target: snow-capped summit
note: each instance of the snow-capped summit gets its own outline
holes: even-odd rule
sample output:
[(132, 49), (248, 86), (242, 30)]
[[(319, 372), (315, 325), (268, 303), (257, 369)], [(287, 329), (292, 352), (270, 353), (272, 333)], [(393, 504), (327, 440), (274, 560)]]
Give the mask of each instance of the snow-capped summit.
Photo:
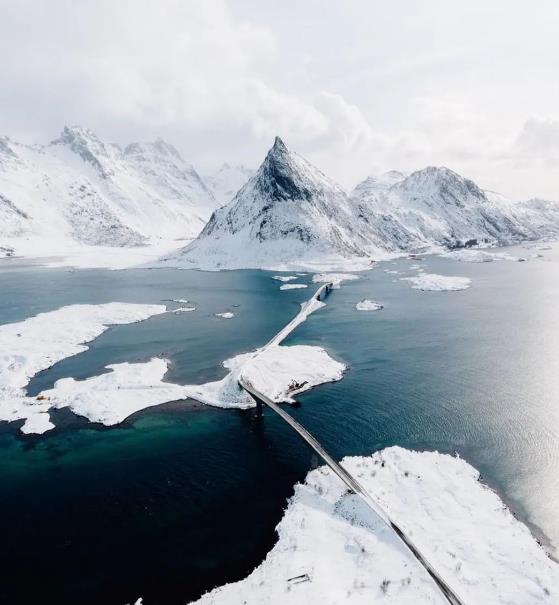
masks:
[(175, 148), (160, 139), (152, 143), (132, 143), (123, 151), (118, 145), (103, 141), (91, 130), (78, 126), (65, 126), (58, 138), (46, 145), (29, 146), (15, 143), (6, 138), (0, 139), (0, 212), (3, 219), (0, 223), (0, 245), (24, 252), (48, 254), (50, 250), (62, 251), (77, 244), (116, 246), (136, 246), (163, 240), (169, 241), (194, 237), (200, 232), (216, 205), (215, 199), (192, 166), (185, 162)]
[(344, 190), (297, 153), (290, 151), (280, 138), (276, 137), (275, 141), (255, 175), (242, 188), (231, 202), (215, 212), (197, 240), (167, 262), (206, 267), (274, 267), (310, 264), (327, 259), (360, 259), (363, 264), (368, 263), (367, 240), (359, 231), (351, 205)]
[(396, 183), (401, 181), (406, 178), (407, 174), (396, 170), (392, 170), (382, 174), (379, 176), (369, 176), (355, 187), (354, 194), (358, 193), (364, 196), (370, 197), (375, 195), (382, 191), (386, 190)]
[(254, 169), (246, 168), (243, 164), (231, 165), (225, 162), (215, 173), (205, 176), (204, 180), (216, 199), (219, 205), (223, 205), (231, 201), (236, 194), (241, 188), (255, 173)]
[[(445, 167), (429, 167), (419, 170), (383, 189), (371, 189), (365, 181), (356, 187), (351, 197), (359, 214), (360, 219), (368, 225), (376, 241), (388, 250), (411, 249), (421, 247), (444, 246), (453, 247), (478, 243), (506, 244), (521, 240), (541, 237), (534, 212), (532, 216), (519, 205), (483, 190), (472, 181)], [(558, 217), (549, 224), (549, 228), (557, 233), (559, 229)], [(540, 215), (540, 219), (547, 223), (545, 218)]]

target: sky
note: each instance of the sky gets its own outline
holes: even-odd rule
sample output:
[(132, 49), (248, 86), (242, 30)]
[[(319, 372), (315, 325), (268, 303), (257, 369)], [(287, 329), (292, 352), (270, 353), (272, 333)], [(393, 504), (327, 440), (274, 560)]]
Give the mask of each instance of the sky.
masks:
[(54, 140), (65, 124), (89, 127), (103, 139), (121, 144), (163, 137), (203, 174), (213, 171), (224, 161), (257, 167), (276, 135), (348, 189), (367, 176), (391, 169), (410, 171), (430, 165), (444, 165), (516, 200), (536, 196), (559, 200), (559, 9), (557, 1), (479, 0), (343, 0), (0, 0), (0, 134), (29, 144)]

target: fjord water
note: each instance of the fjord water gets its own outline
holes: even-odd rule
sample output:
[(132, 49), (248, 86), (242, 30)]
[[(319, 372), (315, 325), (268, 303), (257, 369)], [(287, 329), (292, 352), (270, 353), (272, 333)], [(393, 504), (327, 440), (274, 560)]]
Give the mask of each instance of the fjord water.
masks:
[[(276, 542), (274, 530), (294, 486), (317, 461), (291, 430), (268, 410), (260, 419), (251, 411), (221, 410), (186, 402), (175, 402), (139, 413), (119, 427), (101, 428), (62, 410), (52, 415), (59, 428), (42, 436), (20, 437), (16, 424), (0, 424), (0, 530), (2, 535), (0, 602), (128, 604), (143, 595), (145, 603), (184, 603), (214, 586), (246, 576)], [(559, 544), (559, 410), (556, 403), (559, 392), (559, 254), (545, 250), (544, 257), (527, 262), (459, 263), (436, 257), (423, 260), (426, 271), (472, 277), (472, 288), (459, 292), (419, 292), (382, 268), (413, 274), (410, 259), (383, 264), (331, 293), (327, 306), (311, 316), (284, 344), (318, 344), (349, 367), (343, 380), (307, 392), (290, 411), (336, 457), (367, 453), (391, 445), (458, 453), (474, 464), (514, 510), (555, 545)], [(162, 299), (185, 298), (197, 303), (196, 312), (160, 315), (138, 324), (113, 327), (94, 342), (86, 352), (61, 362), (32, 380), (28, 390), (33, 395), (66, 375), (81, 379), (100, 373), (107, 364), (164, 356), (173, 362), (167, 380), (182, 383), (206, 382), (224, 375), (223, 359), (263, 344), (295, 314), (299, 303), (312, 294), (311, 276), (299, 278), (308, 288), (281, 292), (271, 273), (255, 271), (212, 273), (167, 270), (79, 271), (25, 267), (5, 263), (0, 270), (0, 323), (11, 322), (68, 304), (117, 301), (159, 303)], [(354, 304), (365, 297), (385, 304), (381, 312), (357, 312)], [(213, 313), (234, 310), (234, 320), (219, 320)]]

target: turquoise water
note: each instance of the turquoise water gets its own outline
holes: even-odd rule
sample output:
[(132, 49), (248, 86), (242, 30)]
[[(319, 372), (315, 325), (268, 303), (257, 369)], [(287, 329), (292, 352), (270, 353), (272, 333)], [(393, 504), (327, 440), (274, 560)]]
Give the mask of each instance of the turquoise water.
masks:
[[(145, 603), (183, 603), (216, 585), (246, 576), (275, 543), (274, 530), (295, 484), (317, 461), (283, 422), (268, 412), (259, 420), (252, 411), (218, 410), (188, 402), (168, 404), (141, 412), (117, 428), (95, 426), (62, 409), (53, 416), (58, 428), (42, 437), (20, 437), (16, 425), (0, 424), (0, 530), (2, 534), (0, 601), (14, 603), (49, 602), (123, 604), (143, 595)], [(480, 469), (485, 479), (524, 517), (558, 545), (559, 457), (559, 312), (559, 255), (545, 251), (545, 259), (524, 263), (458, 263), (435, 257), (423, 261), (427, 271), (472, 277), (473, 287), (463, 292), (427, 293), (416, 291), (379, 267), (331, 294), (327, 307), (312, 315), (285, 343), (319, 344), (350, 368), (343, 380), (305, 393), (290, 411), (337, 457), (368, 453), (391, 444), (459, 453)], [(169, 298), (188, 298), (199, 305), (194, 313), (158, 316), (138, 324), (113, 327), (91, 344), (89, 351), (63, 361), (33, 379), (28, 390), (34, 394), (65, 375), (83, 378), (100, 373), (106, 364), (164, 355), (173, 361), (168, 380), (181, 383), (204, 382), (224, 375), (222, 360), (264, 343), (295, 314), (312, 289), (280, 292), (270, 273), (254, 271), (215, 273), (167, 270), (73, 271), (4, 266), (0, 271), (0, 323), (11, 322), (67, 304), (118, 301), (156, 303)], [(385, 303), (382, 312), (359, 313), (353, 305), (364, 297)], [(232, 309), (238, 316), (230, 321), (218, 320), (213, 313)], [(403, 260), (385, 267), (406, 271), (413, 261)]]

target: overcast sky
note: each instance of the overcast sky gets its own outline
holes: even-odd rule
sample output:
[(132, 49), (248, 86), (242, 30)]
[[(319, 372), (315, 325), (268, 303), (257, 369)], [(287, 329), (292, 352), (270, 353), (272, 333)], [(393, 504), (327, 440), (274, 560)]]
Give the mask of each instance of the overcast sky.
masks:
[(413, 170), (428, 165), (445, 165), (513, 198), (536, 196), (559, 198), (559, 1), (473, 0), (339, 0), (0, 0), (0, 133), (25, 142), (45, 142), (55, 137), (66, 123), (90, 127), (103, 139), (120, 143), (164, 137), (203, 173), (226, 161), (257, 166), (276, 134), (348, 188), (369, 174), (391, 169)]

